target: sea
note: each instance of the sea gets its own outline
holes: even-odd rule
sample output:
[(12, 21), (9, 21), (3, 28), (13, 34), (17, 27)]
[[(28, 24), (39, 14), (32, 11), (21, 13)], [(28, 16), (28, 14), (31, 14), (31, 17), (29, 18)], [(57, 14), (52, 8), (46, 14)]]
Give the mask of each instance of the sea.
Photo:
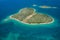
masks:
[[(60, 0), (0, 0), (0, 40), (60, 40)], [(50, 24), (43, 24), (31, 25), (20, 22), (19, 22), (15, 20), (10, 19), (9, 16), (17, 13), (18, 11), (19, 13), (19, 10), (23, 8), (28, 8), (26, 7), (31, 8), (37, 9), (36, 10), (36, 12), (43, 13), (43, 14), (47, 14), (54, 18), (54, 22)], [(50, 8), (41, 8), (38, 6), (44, 6), (42, 5), (50, 6)], [(55, 7), (57, 8), (52, 8)], [(34, 5), (36, 6), (33, 6)]]

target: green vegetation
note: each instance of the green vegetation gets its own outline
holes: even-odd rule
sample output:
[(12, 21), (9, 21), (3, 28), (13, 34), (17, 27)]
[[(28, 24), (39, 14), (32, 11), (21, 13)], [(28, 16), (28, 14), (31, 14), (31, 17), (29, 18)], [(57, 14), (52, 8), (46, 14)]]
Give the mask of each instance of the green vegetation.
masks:
[(36, 11), (32, 8), (24, 8), (20, 10), (19, 13), (15, 14), (12, 16), (10, 17), (17, 19), (26, 23), (39, 23), (37, 24), (44, 23), (49, 23), (53, 21), (53, 18), (52, 17), (45, 14), (43, 14), (35, 12)]
[(52, 21), (53, 20), (50, 16), (42, 14), (37, 14), (35, 15), (28, 20), (28, 23), (47, 23)]
[(32, 14), (33, 14), (34, 10), (35, 9), (29, 8), (23, 8), (25, 9), (21, 9), (20, 13), (14, 15), (11, 17), (18, 19), (22, 21), (23, 20), (28, 16)]

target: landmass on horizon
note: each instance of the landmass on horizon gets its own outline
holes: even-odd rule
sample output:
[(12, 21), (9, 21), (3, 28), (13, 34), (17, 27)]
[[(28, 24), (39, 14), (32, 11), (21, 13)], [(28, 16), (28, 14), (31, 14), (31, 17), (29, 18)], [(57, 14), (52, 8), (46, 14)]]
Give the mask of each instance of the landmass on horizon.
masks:
[(11, 19), (15, 19), (24, 23), (31, 24), (46, 24), (53, 23), (54, 19), (54, 18), (46, 14), (35, 12), (37, 11), (33, 8), (24, 8), (20, 10), (19, 11), (19, 12), (10, 16)]

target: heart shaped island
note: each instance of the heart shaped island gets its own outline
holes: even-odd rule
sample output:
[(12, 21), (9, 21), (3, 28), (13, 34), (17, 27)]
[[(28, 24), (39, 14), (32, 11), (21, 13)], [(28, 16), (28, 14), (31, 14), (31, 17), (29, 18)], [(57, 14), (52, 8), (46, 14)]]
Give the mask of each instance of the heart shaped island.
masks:
[(31, 24), (49, 24), (54, 22), (54, 18), (46, 14), (37, 12), (36, 11), (34, 8), (24, 8), (22, 9), (17, 13), (10, 16), (10, 18), (20, 21), (24, 23)]

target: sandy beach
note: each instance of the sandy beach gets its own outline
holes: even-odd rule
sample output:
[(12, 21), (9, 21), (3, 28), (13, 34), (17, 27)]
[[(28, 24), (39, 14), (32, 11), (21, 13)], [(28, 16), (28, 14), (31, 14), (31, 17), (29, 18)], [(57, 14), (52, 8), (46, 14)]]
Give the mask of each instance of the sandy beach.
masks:
[[(36, 17), (37, 13), (36, 10), (34, 8), (31, 9), (33, 10), (33, 13), (28, 16), (21, 21), (20, 21), (20, 19), (18, 19), (19, 17), (17, 18), (11, 17), (15, 15), (14, 13), (13, 15), (9, 16), (10, 19), (13, 19), (19, 22), (21, 22), (25, 24), (32, 24), (32, 25), (35, 25), (35, 24), (50, 24), (54, 22), (54, 18), (49, 15), (47, 16), (47, 14), (45, 15), (46, 16), (48, 17), (48, 19), (45, 20), (48, 20), (49, 19), (49, 17), (51, 17), (51, 21), (48, 22), (40, 22), (40, 23), (37, 23), (37, 22), (35, 23), (32, 22), (30, 23), (27, 21), (30, 20), (31, 17), (33, 17), (35, 15)], [(30, 9), (29, 8), (24, 8), (20, 10), (17, 14), (21, 13), (21, 11), (25, 12), (26, 10), (29, 10), (30, 11)], [(41, 14), (43, 17), (41, 19), (43, 19), (44, 18), (44, 16), (43, 16), (44, 14), (43, 13), (40, 13), (40, 15), (38, 14), (37, 18), (41, 17)], [(19, 16), (19, 15), (16, 15)], [(29, 12), (27, 11), (29, 13)], [(38, 17), (38, 16), (40, 16)], [(25, 11), (24, 11), (25, 10)], [(24, 15), (23, 15), (24, 16)], [(46, 17), (45, 17), (46, 18)], [(38, 20), (38, 19), (37, 20)], [(40, 21), (41, 21), (41, 20)]]
[[(25, 24), (34, 25), (38, 25), (38, 23), (32, 23), (31, 24), (27, 23), (26, 23), (15, 18), (12, 18), (13, 15), (12, 15), (10, 16), (9, 17), (9, 18), (17, 21)], [(54, 22), (54, 18), (53, 21), (52, 21), (48, 23), (39, 23), (40, 24), (50, 24)]]

